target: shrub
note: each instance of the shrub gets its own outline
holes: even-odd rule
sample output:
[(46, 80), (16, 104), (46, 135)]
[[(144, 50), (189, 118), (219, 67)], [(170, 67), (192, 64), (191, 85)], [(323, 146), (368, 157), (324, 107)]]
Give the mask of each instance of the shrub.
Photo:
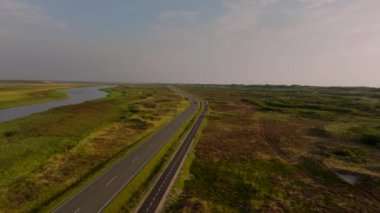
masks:
[(325, 183), (329, 185), (334, 185), (339, 182), (339, 180), (337, 176), (333, 173), (324, 167), (323, 163), (319, 162), (316, 160), (311, 158), (303, 157), (298, 165), (298, 168), (308, 173), (314, 177), (317, 178)]
[(346, 161), (356, 163), (363, 163), (367, 162), (367, 153), (357, 148), (341, 148), (339, 149), (333, 150), (333, 154), (338, 157)]
[(314, 126), (316, 127), (312, 127), (308, 129), (308, 134), (312, 136), (318, 137), (327, 138), (331, 136), (330, 132), (325, 129), (324, 126)]
[(372, 133), (366, 133), (361, 136), (360, 141), (361, 142), (365, 144), (374, 146), (379, 145), (380, 145), (380, 134)]
[(7, 131), (3, 133), (5, 137), (8, 137), (6, 138), (11, 137), (15, 135), (16, 135), (16, 131)]
[(132, 105), (129, 110), (131, 113), (136, 113), (140, 111), (137, 106), (133, 105)]
[(128, 119), (127, 122), (129, 123), (131, 128), (138, 130), (145, 130), (149, 128), (153, 124), (150, 124), (143, 120), (135, 118), (131, 119)]

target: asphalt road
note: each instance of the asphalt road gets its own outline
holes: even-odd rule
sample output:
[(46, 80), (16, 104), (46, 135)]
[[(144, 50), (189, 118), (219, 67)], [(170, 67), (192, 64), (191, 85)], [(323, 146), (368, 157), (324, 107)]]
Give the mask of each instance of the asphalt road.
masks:
[(192, 142), (194, 139), (204, 117), (207, 109), (206, 103), (202, 102), (202, 111), (189, 133), (182, 144), (161, 176), (151, 191), (145, 199), (139, 208), (138, 213), (147, 213), (156, 212), (159, 205), (175, 175), (186, 155)]
[(146, 141), (109, 169), (99, 176), (93, 181), (72, 197), (53, 211), (57, 213), (101, 212), (113, 199), (144, 166), (160, 149), (164, 145), (170, 140), (191, 117), (197, 111), (198, 105), (198, 100), (188, 95), (187, 97), (190, 101), (190, 106), (180, 115)]

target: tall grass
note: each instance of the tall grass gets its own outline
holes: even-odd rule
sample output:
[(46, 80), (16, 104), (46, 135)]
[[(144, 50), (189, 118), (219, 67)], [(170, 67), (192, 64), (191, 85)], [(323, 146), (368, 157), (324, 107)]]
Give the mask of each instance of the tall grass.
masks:
[(29, 84), (23, 83), (0, 83), (0, 109), (24, 105), (29, 105), (38, 103), (42, 103), (51, 101), (64, 99), (67, 98), (67, 94), (60, 90), (74, 87), (85, 86), (78, 84), (39, 84), (35, 83), (33, 84), (27, 83)]
[[(103, 165), (121, 152), (127, 149), (136, 143), (143, 137), (153, 131), (161, 124), (176, 114), (181, 108), (183, 99), (164, 86), (121, 86), (116, 88), (106, 89), (111, 93), (107, 98), (76, 105), (61, 107), (13, 121), (0, 124), (0, 211), (21, 211), (40, 210), (40, 207), (48, 205), (52, 198), (57, 198), (92, 174)], [(143, 103), (153, 103), (155, 107), (145, 108)], [(130, 112), (129, 108), (139, 108), (138, 112)], [(141, 94), (150, 93), (149, 97), (141, 98)], [(161, 101), (164, 97), (168, 101)]]

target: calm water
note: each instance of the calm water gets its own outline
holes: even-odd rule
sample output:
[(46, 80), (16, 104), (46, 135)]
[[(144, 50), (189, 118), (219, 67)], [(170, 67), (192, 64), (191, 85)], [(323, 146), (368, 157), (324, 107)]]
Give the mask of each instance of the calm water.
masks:
[(101, 88), (94, 87), (89, 88), (76, 88), (63, 90), (68, 94), (69, 98), (64, 100), (56, 101), (45, 103), (27, 106), (16, 107), (4, 109), (0, 110), (0, 122), (10, 121), (11, 120), (24, 117), (34, 113), (42, 112), (56, 107), (76, 104), (83, 103), (83, 102), (100, 98), (108, 96), (106, 92), (99, 90)]

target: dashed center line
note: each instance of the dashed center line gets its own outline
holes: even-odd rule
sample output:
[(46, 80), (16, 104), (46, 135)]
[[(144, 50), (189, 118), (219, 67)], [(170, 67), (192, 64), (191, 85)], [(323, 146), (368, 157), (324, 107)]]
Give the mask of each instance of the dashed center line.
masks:
[(80, 210), (80, 208), (78, 208), (78, 209), (74, 211), (74, 213), (78, 213)]
[(118, 176), (113, 177), (110, 181), (109, 180), (106, 184), (106, 186), (110, 185)]
[[(194, 140), (195, 135), (198, 130), (201, 123), (205, 115), (207, 108), (203, 106), (203, 111), (198, 117), (198, 119), (193, 126), (193, 127), (185, 138), (183, 143), (177, 151), (173, 158), (156, 184), (150, 193), (142, 204), (138, 212), (154, 212), (156, 211), (164, 193), (168, 188), (176, 172), (180, 167), (181, 163), (185, 157), (187, 151), (188, 151), (191, 144)], [(159, 139), (163, 135), (158, 135)]]
[(136, 157), (131, 161), (134, 162), (140, 157)]

